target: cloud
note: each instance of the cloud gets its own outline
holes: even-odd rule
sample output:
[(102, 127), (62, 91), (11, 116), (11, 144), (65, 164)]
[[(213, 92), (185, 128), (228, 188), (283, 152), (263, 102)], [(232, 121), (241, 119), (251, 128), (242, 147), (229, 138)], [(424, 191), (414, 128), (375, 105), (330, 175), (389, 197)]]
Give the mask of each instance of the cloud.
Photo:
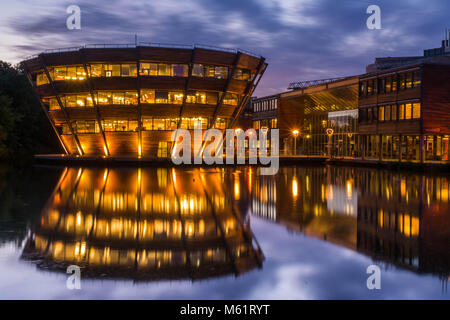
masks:
[[(420, 1), (399, 0), (394, 2), (385, 0), (375, 1), (381, 8), (382, 30), (367, 30), (366, 25), (368, 2), (352, 0), (335, 1), (329, 0), (231, 0), (224, 1), (198, 0), (143, 1), (109, 0), (92, 2), (87, 0), (73, 1), (46, 0), (37, 5), (28, 0), (20, 3), (6, 4), (4, 10), (10, 13), (0, 24), (0, 29), (6, 42), (0, 52), (5, 59), (17, 62), (26, 56), (48, 48), (77, 46), (87, 43), (132, 43), (136, 33), (140, 41), (189, 44), (197, 43), (245, 49), (267, 57), (269, 67), (256, 92), (257, 95), (277, 93), (284, 90), (290, 82), (364, 73), (366, 66), (377, 56), (421, 55), (423, 48), (439, 47), (450, 3), (438, 0)], [(67, 30), (64, 24), (68, 15), (64, 10), (72, 3), (79, 5), (82, 11), (82, 30)]]

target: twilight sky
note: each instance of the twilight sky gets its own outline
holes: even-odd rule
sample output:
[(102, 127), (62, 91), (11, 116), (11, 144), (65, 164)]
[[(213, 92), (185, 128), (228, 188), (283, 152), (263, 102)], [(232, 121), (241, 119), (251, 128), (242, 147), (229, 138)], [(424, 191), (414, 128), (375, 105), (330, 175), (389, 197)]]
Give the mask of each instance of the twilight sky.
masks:
[[(449, 17), (450, 4), (449, 0), (398, 0), (394, 1), (358, 0), (152, 0), (32, 0), (0, 0), (0, 33), (1, 37), (0, 60), (16, 63), (30, 55), (46, 49), (104, 43), (134, 43), (134, 34), (138, 34), (138, 41), (186, 44), (196, 43), (248, 50), (266, 57), (269, 66), (255, 94), (261, 96), (285, 91), (289, 82), (351, 75), (363, 73), (366, 65), (372, 62), (375, 57), (388, 56), (421, 55), (424, 48), (439, 47), (446, 27), (450, 27)], [(371, 3), (381, 7), (382, 30), (369, 30), (366, 26), (366, 9)], [(66, 9), (71, 3), (81, 7), (81, 30), (67, 30), (66, 25)]]

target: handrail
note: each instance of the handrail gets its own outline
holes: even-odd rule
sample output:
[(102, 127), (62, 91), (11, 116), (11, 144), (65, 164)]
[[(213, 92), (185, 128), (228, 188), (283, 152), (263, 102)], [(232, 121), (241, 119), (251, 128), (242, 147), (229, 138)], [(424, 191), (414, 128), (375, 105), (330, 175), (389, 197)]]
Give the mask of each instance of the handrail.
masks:
[(295, 82), (290, 83), (287, 89), (289, 90), (302, 89), (313, 86), (317, 85), (326, 84), (349, 78), (348, 76), (344, 77), (340, 77), (324, 79), (312, 80), (303, 81)]
[(91, 49), (110, 48), (108, 49), (117, 48), (125, 48), (148, 47), (162, 48), (185, 49), (193, 49), (197, 48), (202, 49), (219, 51), (237, 54), (236, 53), (240, 52), (258, 58), (262, 57), (249, 51), (241, 49), (233, 49), (214, 46), (201, 44), (188, 45), (180, 44), (170, 44), (158, 43), (144, 42), (140, 42), (137, 44), (86, 44), (82, 46), (78, 46), (62, 48), (47, 49), (40, 53), (27, 56), (24, 61), (29, 60), (36, 58), (41, 54), (61, 53), (66, 52), (73, 52), (78, 51), (81, 49)]

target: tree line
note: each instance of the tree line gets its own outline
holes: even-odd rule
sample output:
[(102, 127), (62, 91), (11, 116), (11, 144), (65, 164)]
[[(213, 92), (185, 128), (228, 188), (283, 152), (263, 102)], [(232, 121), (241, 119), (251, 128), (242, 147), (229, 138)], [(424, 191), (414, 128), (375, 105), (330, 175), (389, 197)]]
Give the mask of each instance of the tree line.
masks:
[(41, 108), (40, 103), (24, 72), (19, 65), (13, 66), (6, 62), (0, 61), (0, 162), (26, 163), (33, 158), (33, 154), (60, 153), (61, 151), (57, 138), (51, 127), (50, 123)]

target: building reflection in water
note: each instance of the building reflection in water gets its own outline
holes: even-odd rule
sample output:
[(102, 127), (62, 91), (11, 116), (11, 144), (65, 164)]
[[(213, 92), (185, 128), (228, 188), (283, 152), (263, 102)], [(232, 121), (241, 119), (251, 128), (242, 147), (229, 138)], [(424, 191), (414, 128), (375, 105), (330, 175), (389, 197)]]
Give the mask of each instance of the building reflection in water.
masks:
[[(250, 229), (249, 220), (239, 208), (239, 200), (244, 193), (234, 175), (223, 169), (207, 169), (178, 170), (169, 168), (124, 170), (114, 169), (66, 169), (42, 213), (40, 223), (26, 245), (22, 257), (29, 260), (35, 260), (39, 266), (47, 269), (64, 271), (68, 264), (80, 265), (84, 277), (101, 278), (121, 278), (138, 280), (185, 279), (201, 279), (232, 274), (238, 275), (261, 266), (264, 258), (259, 246)], [(234, 188), (229, 191), (226, 186), (234, 184)]]
[(316, 167), (310, 168), (286, 167), (281, 168), (277, 176), (257, 176), (253, 173), (247, 175), (251, 189), (251, 210), (254, 215), (275, 221), (290, 229), (314, 237), (326, 240), (369, 256), (376, 262), (382, 262), (421, 273), (431, 273), (447, 280), (450, 274), (450, 212), (449, 177), (400, 173), (395, 171), (386, 171), (356, 168), (334, 167)]

